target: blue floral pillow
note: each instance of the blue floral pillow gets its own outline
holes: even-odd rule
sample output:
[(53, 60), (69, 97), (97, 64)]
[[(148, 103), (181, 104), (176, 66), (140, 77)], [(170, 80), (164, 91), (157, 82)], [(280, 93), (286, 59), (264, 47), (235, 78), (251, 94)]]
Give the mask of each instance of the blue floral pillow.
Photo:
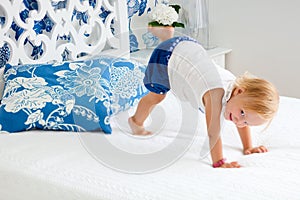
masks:
[(4, 92), (0, 108), (0, 126), (2, 131), (15, 132), (33, 129), (58, 130), (71, 131), (102, 131), (106, 133), (111, 133), (111, 128), (109, 122), (109, 118), (111, 113), (110, 106), (111, 102), (110, 99), (111, 95), (110, 90), (110, 72), (111, 58), (101, 58), (99, 59), (75, 62), (67, 62), (54, 65), (49, 64), (43, 65), (26, 65), (12, 66), (7, 64), (4, 72), (5, 86)]
[(111, 103), (112, 115), (114, 115), (120, 112), (128, 109), (133, 106), (135, 106), (144, 95), (148, 93), (148, 91), (144, 85), (143, 80), (145, 73), (146, 65), (133, 60), (129, 60), (120, 58), (112, 62), (111, 71), (110, 88), (112, 95), (111, 99)]

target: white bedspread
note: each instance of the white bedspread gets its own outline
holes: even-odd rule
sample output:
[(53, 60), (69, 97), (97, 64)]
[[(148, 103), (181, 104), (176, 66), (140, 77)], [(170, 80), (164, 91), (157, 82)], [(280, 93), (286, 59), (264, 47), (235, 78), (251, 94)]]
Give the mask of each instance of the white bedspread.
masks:
[[(160, 134), (146, 139), (137, 139), (123, 133), (119, 128), (121, 121), (126, 122), (127, 113), (118, 115), (112, 122), (114, 128), (112, 135), (88, 133), (45, 132), (35, 131), (12, 134), (0, 134), (0, 199), (11, 200), (47, 200), (60, 199), (67, 200), (71, 199), (90, 200), (180, 200), (221, 199), (273, 199), (300, 199), (300, 125), (300, 100), (281, 96), (281, 102), (279, 112), (267, 130), (261, 133), (262, 127), (253, 129), (253, 141), (255, 145), (264, 145), (269, 149), (268, 153), (262, 154), (242, 155), (241, 144), (237, 133), (232, 125), (226, 124), (225, 130), (222, 134), (225, 157), (230, 161), (237, 160), (243, 167), (239, 169), (215, 169), (210, 166), (210, 157), (201, 158), (201, 145), (206, 137), (197, 134), (193, 144), (183, 156), (173, 163), (159, 170), (149, 173), (134, 174), (117, 171), (104, 165), (96, 159), (86, 147), (82, 139), (84, 135), (91, 135), (96, 140), (101, 137), (107, 139), (114, 145), (123, 150), (146, 153), (158, 150), (173, 141), (176, 136), (175, 130), (178, 123), (171, 105), (174, 99), (168, 97), (164, 104), (171, 114), (166, 123), (164, 130), (160, 130)], [(105, 152), (106, 155), (115, 156), (110, 152)], [(200, 123), (200, 129), (204, 125)]]

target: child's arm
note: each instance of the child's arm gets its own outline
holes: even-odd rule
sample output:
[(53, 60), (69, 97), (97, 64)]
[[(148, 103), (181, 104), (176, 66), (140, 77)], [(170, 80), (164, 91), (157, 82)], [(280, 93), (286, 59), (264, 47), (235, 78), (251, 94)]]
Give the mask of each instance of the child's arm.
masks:
[(251, 131), (249, 126), (246, 126), (241, 128), (237, 127), (237, 131), (238, 130), (241, 140), (241, 141), (243, 145), (243, 150), (244, 154), (259, 153), (263, 153), (268, 151), (266, 147), (263, 146), (255, 147), (252, 146)]
[[(206, 117), (207, 128), (209, 140), (211, 155), (213, 163), (216, 163), (224, 159), (222, 149), (222, 143), (220, 135), (220, 116), (222, 108), (222, 98), (224, 93), (223, 89), (217, 88), (219, 89), (214, 89), (209, 91), (204, 95), (203, 99), (205, 107)], [(224, 163), (224, 164), (219, 167), (222, 167), (229, 168), (240, 167), (240, 165), (236, 162), (232, 162), (230, 163)]]

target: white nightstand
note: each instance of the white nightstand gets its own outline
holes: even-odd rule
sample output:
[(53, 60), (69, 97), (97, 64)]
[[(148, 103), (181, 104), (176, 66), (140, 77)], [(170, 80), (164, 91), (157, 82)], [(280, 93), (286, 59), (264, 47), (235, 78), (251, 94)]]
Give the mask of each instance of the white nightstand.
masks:
[(225, 58), (226, 54), (230, 53), (233, 50), (231, 49), (219, 47), (215, 47), (215, 48), (207, 50), (208, 55), (210, 55), (213, 60), (220, 66), (224, 68), (226, 68), (225, 63), (226, 65)]
[[(231, 49), (219, 47), (215, 47), (215, 48), (207, 50), (208, 55), (210, 55), (213, 60), (220, 66), (225, 68), (225, 58), (226, 54), (232, 51)], [(148, 64), (149, 59), (153, 50), (154, 49), (144, 49), (132, 53), (130, 54), (130, 58), (138, 61), (144, 64)]]

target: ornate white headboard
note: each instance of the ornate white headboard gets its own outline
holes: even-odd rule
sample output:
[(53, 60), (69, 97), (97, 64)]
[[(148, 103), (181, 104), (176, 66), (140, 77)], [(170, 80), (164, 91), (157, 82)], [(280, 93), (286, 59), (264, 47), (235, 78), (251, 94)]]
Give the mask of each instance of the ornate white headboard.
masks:
[(76, 60), (94, 56), (104, 52), (108, 52), (118, 56), (128, 57), (129, 51), (128, 20), (126, 0), (0, 0), (0, 47), (5, 47), (10, 51), (9, 63), (15, 65), (15, 64), (44, 63), (51, 61)]

